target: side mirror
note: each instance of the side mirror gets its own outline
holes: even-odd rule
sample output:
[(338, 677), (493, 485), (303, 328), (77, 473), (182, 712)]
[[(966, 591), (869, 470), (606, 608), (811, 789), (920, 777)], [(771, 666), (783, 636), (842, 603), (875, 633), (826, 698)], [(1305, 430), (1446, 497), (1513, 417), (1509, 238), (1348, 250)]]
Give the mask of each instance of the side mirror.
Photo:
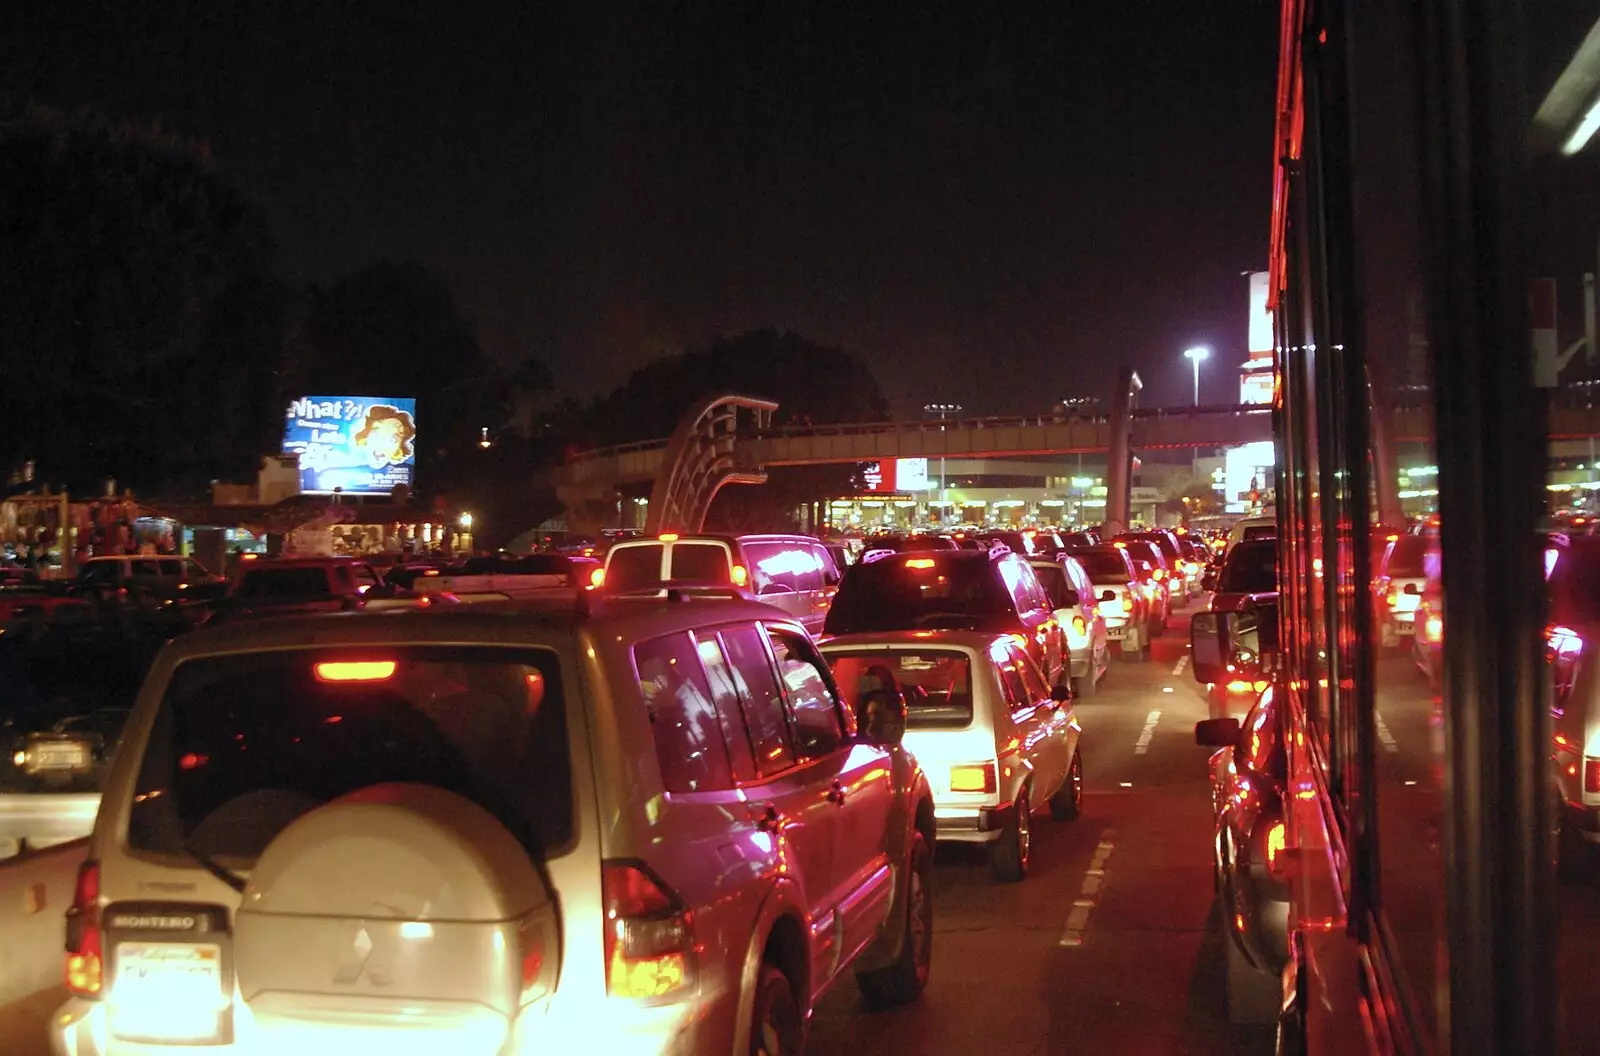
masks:
[(886, 747), (897, 747), (902, 743), (907, 721), (907, 705), (902, 693), (879, 689), (870, 691), (862, 696), (858, 702), (856, 712), (858, 734), (874, 744)]
[(1057, 703), (1067, 703), (1074, 699), (1074, 695), (1070, 685), (1063, 683), (1059, 683), (1052, 687), (1050, 697), (1051, 700)]
[(1196, 723), (1194, 733), (1196, 743), (1201, 746), (1217, 748), (1236, 746), (1239, 742), (1241, 729), (1240, 719), (1232, 717), (1203, 720)]
[(1117, 599), (1116, 591), (1108, 589), (1103, 591), (1099, 600), (1103, 602), (1115, 602)]
[(1223, 680), (1223, 614), (1204, 612), (1195, 614), (1191, 621), (1191, 639), (1190, 644), (1191, 670), (1195, 679), (1201, 683), (1215, 683)]

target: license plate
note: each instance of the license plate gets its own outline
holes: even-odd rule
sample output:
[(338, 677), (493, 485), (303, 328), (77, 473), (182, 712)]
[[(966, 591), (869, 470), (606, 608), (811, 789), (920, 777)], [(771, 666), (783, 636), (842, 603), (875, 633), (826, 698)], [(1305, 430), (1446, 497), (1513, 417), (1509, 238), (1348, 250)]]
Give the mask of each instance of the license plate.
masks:
[(33, 770), (43, 770), (79, 769), (88, 767), (88, 751), (85, 745), (74, 743), (66, 744), (35, 744), (29, 753), (33, 758)]
[(211, 1010), (216, 1009), (222, 993), (221, 978), (221, 947), (215, 944), (167, 943), (124, 943), (117, 945), (117, 964), (114, 994), (119, 1004), (144, 1001), (159, 1002), (162, 1007), (188, 1006)]
[(1108, 640), (1120, 640), (1125, 637), (1126, 627), (1107, 627), (1107, 636)]

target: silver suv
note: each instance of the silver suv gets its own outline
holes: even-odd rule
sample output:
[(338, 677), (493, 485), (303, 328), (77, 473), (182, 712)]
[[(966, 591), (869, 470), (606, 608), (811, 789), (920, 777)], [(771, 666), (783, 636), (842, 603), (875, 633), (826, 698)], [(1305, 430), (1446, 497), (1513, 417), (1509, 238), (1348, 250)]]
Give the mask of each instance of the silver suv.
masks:
[(924, 989), (931, 959), (933, 804), (927, 779), (899, 744), (906, 713), (888, 697), (862, 703), (871, 729), (860, 732), (801, 624), (747, 599), (672, 591), (665, 600), (615, 599), (554, 613), (479, 608), (271, 620), (205, 630), (167, 645), (143, 687), (110, 774), (67, 926), (69, 1000), (51, 1023), (57, 1054), (182, 1051), (451, 1053), (800, 1051), (814, 1003), (847, 970), (875, 1003), (910, 1001)]

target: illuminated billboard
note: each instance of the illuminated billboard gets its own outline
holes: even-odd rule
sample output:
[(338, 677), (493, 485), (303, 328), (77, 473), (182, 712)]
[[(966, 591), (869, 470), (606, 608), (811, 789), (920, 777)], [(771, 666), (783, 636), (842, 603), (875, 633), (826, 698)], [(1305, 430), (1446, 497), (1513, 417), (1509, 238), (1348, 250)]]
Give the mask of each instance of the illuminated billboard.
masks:
[(861, 468), (865, 490), (869, 492), (898, 492), (927, 490), (933, 487), (928, 475), (928, 458), (901, 458), (882, 462), (864, 463)]
[(306, 396), (288, 405), (282, 450), (285, 455), (298, 455), (302, 494), (390, 494), (397, 485), (413, 486), (416, 432), (415, 398)]
[(1249, 307), (1248, 334), (1250, 358), (1253, 364), (1260, 361), (1271, 361), (1275, 343), (1274, 334), (1273, 315), (1268, 306), (1269, 272), (1252, 272), (1249, 277)]
[(1277, 459), (1274, 441), (1259, 441), (1227, 449), (1224, 456), (1224, 496), (1226, 512), (1237, 513), (1247, 512), (1250, 507), (1270, 504), (1275, 492), (1274, 470)]

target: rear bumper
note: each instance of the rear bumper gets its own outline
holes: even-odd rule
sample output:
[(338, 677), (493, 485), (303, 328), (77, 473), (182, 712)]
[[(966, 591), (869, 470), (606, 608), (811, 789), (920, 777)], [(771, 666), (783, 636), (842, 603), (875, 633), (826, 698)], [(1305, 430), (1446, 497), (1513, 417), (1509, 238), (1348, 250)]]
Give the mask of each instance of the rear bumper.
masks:
[(1002, 832), (1011, 826), (1015, 816), (1015, 807), (1012, 802), (993, 806), (935, 806), (936, 840), (945, 842), (988, 843), (998, 839)]

